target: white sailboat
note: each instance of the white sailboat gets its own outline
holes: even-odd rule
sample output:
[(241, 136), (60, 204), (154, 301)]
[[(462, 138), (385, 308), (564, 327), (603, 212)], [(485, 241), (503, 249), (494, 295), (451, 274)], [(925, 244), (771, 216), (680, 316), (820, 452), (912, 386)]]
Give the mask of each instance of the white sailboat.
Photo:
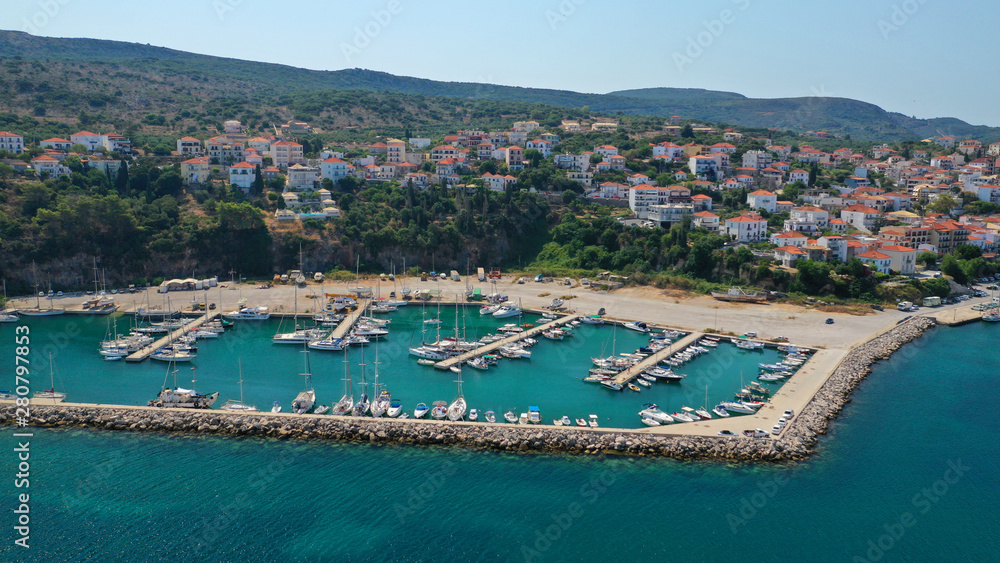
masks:
[(341, 399), (334, 405), (332, 415), (346, 415), (350, 413), (354, 405), (353, 392), (351, 385), (351, 381), (347, 351), (345, 347), (344, 361), (345, 369), (345, 374), (344, 378), (345, 384), (345, 392)]
[[(196, 392), (196, 385), (195, 368), (192, 366), (192, 390), (184, 389), (177, 386), (177, 372), (176, 363), (171, 363), (168, 367), (163, 386), (156, 398), (148, 402), (148, 406), (175, 408), (210, 408), (218, 398), (219, 392), (206, 395)], [(166, 380), (171, 372), (171, 366), (174, 377), (174, 388), (166, 388)]]
[(240, 378), (239, 382), (240, 388), (240, 399), (237, 401), (230, 399), (221, 407), (224, 410), (244, 412), (258, 412), (257, 406), (249, 405), (244, 402), (243, 385), (243, 380), (241, 360), (239, 360), (239, 370)]
[(32, 308), (22, 309), (18, 311), (21, 315), (31, 317), (60, 315), (65, 313), (65, 308), (55, 308), (52, 303), (53, 295), (51, 288), (48, 293), (49, 304), (49, 308), (45, 309), (41, 308), (40, 303), (40, 298), (42, 293), (38, 291), (37, 273), (34, 261), (32, 264), (33, 270), (33, 276), (35, 279), (36, 307)]
[(303, 345), (304, 363), (304, 371), (303, 375), (305, 379), (306, 390), (298, 394), (296, 398), (292, 401), (292, 411), (296, 414), (305, 414), (312, 410), (315, 405), (315, 392), (312, 385), (309, 361), (309, 354), (308, 349)]
[(352, 416), (363, 416), (368, 413), (370, 406), (369, 398), (367, 392), (367, 388), (368, 384), (366, 379), (364, 355), (364, 348), (362, 344), (361, 351), (362, 357), (359, 366), (361, 367), (362, 381), (362, 392), (357, 403), (355, 403), (351, 412)]
[(458, 421), (463, 419), (465, 415), (467, 407), (462, 388), (462, 375), (460, 370), (457, 378), (458, 396), (448, 407), (447, 414), (450, 421)]
[(385, 414), (391, 403), (391, 396), (387, 389), (379, 390), (379, 373), (378, 344), (376, 340), (375, 350), (376, 348), (376, 358), (374, 363), (375, 367), (375, 377), (374, 390), (373, 394), (374, 398), (371, 405), (371, 413), (373, 417), (377, 418)]
[(50, 380), (51, 388), (48, 390), (34, 392), (34, 398), (43, 399), (57, 399), (61, 400), (66, 398), (67, 394), (62, 392), (56, 392), (54, 384), (54, 368), (52, 360), (52, 354), (49, 352)]

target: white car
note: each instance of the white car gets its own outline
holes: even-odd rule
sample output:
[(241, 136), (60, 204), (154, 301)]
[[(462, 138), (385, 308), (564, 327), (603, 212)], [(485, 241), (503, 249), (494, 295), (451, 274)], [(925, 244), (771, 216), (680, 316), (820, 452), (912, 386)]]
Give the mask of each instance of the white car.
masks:
[(780, 434), (783, 429), (783, 426), (777, 425), (776, 425), (771, 429), (771, 434), (776, 435)]
[(783, 412), (782, 417), (783, 419), (790, 420), (794, 415), (794, 410), (792, 409), (788, 409)]

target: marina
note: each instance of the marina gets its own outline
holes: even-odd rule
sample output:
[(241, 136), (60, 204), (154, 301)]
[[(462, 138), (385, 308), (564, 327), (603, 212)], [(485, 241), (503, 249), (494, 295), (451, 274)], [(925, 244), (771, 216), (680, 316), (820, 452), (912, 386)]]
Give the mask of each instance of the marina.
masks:
[(536, 336), (550, 329), (564, 326), (579, 318), (580, 315), (572, 314), (537, 326), (531, 327), (524, 331), (477, 348), (471, 351), (440, 361), (433, 366), (438, 369), (447, 370), (479, 356), (485, 355), (497, 350), (504, 346), (529, 338)]
[(162, 337), (137, 351), (132, 353), (125, 357), (125, 362), (141, 362), (149, 358), (163, 348), (186, 334), (219, 317), (221, 312), (213, 311), (206, 314), (201, 314), (196, 318), (169, 332), (167, 336)]

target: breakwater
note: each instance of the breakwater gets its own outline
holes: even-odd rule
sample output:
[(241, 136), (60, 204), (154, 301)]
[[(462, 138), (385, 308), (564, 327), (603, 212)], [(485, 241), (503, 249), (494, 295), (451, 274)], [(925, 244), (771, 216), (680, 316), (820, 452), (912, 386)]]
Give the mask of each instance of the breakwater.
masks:
[[(451, 446), (522, 453), (561, 452), (575, 454), (614, 454), (728, 461), (756, 461), (779, 462), (807, 459), (814, 451), (818, 438), (850, 399), (851, 392), (870, 372), (871, 365), (888, 357), (906, 343), (918, 337), (935, 324), (930, 318), (914, 317), (850, 351), (809, 403), (795, 418), (779, 438), (725, 438), (682, 435), (685, 426), (677, 424), (678, 435), (652, 435), (641, 430), (597, 429), (474, 423), (455, 423), (421, 420), (403, 420), (261, 413), (245, 414), (214, 410), (194, 411), (103, 405), (32, 405), (30, 425), (36, 427), (60, 427), (81, 426), (95, 429), (213, 434), (226, 436), (295, 439), (321, 439), (360, 442)], [(16, 420), (14, 403), (1, 403), (0, 423), (11, 424)]]

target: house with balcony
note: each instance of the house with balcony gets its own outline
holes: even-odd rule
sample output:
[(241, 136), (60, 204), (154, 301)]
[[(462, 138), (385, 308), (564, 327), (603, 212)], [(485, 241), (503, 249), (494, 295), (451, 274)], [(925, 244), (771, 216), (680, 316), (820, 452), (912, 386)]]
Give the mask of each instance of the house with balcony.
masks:
[(808, 242), (808, 237), (800, 232), (794, 231), (789, 231), (778, 234), (772, 234), (769, 241), (777, 246), (791, 246), (804, 247)]
[(200, 156), (203, 152), (203, 147), (202, 142), (198, 139), (190, 136), (186, 136), (176, 140), (176, 146), (178, 154), (182, 156)]
[(755, 213), (748, 213), (746, 214), (725, 220), (725, 229), (723, 233), (732, 236), (735, 241), (740, 242), (753, 242), (767, 239), (767, 221)]
[(296, 142), (280, 140), (270, 144), (272, 163), (276, 166), (283, 168), (289, 167), (295, 164), (305, 165), (306, 161), (304, 157), (303, 146)]
[(60, 162), (59, 160), (51, 156), (43, 154), (35, 157), (31, 159), (31, 165), (38, 175), (46, 174), (50, 177), (68, 176), (71, 174), (71, 170)]
[(789, 245), (776, 248), (774, 252), (776, 260), (780, 261), (782, 265), (787, 268), (793, 268), (798, 260), (803, 259), (803, 260), (808, 259), (809, 253), (801, 247)]
[(255, 165), (246, 162), (242, 162), (234, 165), (229, 168), (229, 183), (242, 189), (244, 193), (248, 193), (252, 186), (256, 178)]
[(325, 160), (321, 161), (319, 166), (321, 178), (325, 179), (329, 179), (335, 183), (344, 178), (348, 175), (348, 163), (340, 158), (331, 157)]
[(841, 210), (841, 218), (845, 223), (865, 233), (869, 233), (874, 226), (876, 220), (880, 217), (880, 213), (877, 209), (861, 204), (856, 204), (848, 206)]
[(916, 258), (919, 252), (916, 248), (896, 245), (883, 245), (878, 251), (890, 257), (890, 269), (903, 275), (911, 275), (915, 274)]
[(707, 230), (711, 233), (718, 233), (720, 228), (720, 217), (717, 215), (709, 211), (701, 211), (693, 214), (692, 223), (692, 228), (703, 228)]
[(205, 142), (207, 156), (216, 163), (229, 165), (230, 164), (244, 161), (244, 144), (241, 142), (235, 142), (224, 136), (217, 136), (209, 139)]
[(80, 144), (87, 147), (88, 152), (93, 152), (99, 147), (103, 146), (103, 139), (101, 135), (88, 131), (84, 130), (71, 135), (70, 138), (73, 144)]
[(870, 251), (855, 255), (858, 258), (870, 268), (873, 272), (877, 272), (889, 275), (891, 267), (891, 257), (881, 252), (874, 250), (870, 250)]
[(774, 213), (776, 209), (777, 196), (772, 192), (764, 190), (757, 190), (747, 194), (747, 203), (751, 210), (763, 209), (769, 213)]
[(24, 151), (24, 140), (23, 136), (7, 131), (0, 131), (0, 150), (5, 150), (15, 154), (19, 154)]
[(320, 179), (320, 170), (315, 167), (306, 166), (301, 164), (293, 164), (287, 168), (286, 185), (286, 190), (293, 190), (298, 191), (313, 190)]
[(182, 181), (186, 185), (200, 184), (206, 182), (210, 177), (213, 166), (208, 156), (191, 158), (180, 163)]

